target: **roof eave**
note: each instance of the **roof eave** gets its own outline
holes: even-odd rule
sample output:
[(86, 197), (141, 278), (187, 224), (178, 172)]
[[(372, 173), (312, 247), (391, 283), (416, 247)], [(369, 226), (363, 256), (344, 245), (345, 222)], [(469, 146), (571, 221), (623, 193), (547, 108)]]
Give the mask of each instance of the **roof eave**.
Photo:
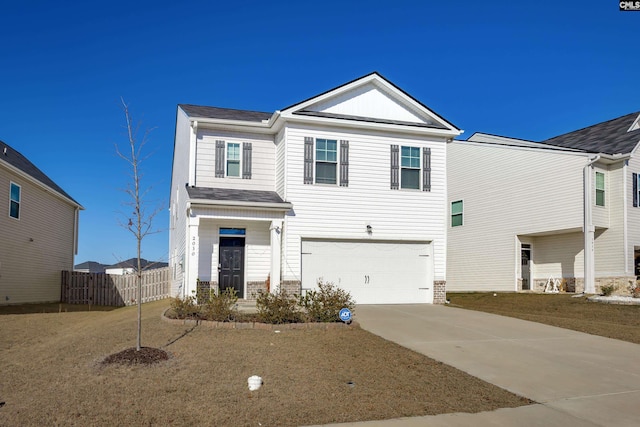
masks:
[(27, 173), (5, 161), (0, 161), (0, 165), (7, 167), (11, 171), (19, 175), (25, 179), (38, 186), (47, 192), (51, 193), (55, 196), (67, 202), (77, 208), (81, 210), (85, 210), (85, 208), (77, 202), (69, 197), (61, 193), (40, 181)]
[(189, 207), (193, 207), (193, 205), (201, 205), (223, 207), (250, 209), (261, 209), (283, 211), (288, 211), (292, 209), (293, 205), (287, 202), (280, 203), (270, 202), (260, 202), (238, 201), (213, 200), (207, 199), (195, 199), (191, 198), (189, 203)]

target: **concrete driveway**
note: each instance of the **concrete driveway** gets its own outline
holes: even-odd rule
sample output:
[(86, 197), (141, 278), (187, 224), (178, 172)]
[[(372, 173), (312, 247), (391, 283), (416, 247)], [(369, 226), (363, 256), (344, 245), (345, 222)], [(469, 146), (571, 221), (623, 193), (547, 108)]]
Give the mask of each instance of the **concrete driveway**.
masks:
[(343, 424), (355, 426), (536, 426), (640, 426), (640, 345), (586, 334), (526, 321), (484, 313), (436, 305), (357, 306), (356, 319), (363, 328), (382, 337), (455, 367), (519, 395), (530, 398), (540, 404), (476, 414), (453, 414), (361, 423)]

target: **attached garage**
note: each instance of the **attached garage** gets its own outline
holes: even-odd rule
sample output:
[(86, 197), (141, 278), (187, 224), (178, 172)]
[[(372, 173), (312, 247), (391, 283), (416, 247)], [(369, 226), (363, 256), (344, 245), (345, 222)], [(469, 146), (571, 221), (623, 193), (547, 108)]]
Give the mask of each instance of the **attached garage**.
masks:
[(433, 303), (433, 256), (432, 245), (428, 242), (329, 240), (303, 239), (301, 248), (302, 258), (302, 290), (315, 288), (319, 278), (326, 282), (330, 282), (350, 292), (357, 304), (386, 304)]

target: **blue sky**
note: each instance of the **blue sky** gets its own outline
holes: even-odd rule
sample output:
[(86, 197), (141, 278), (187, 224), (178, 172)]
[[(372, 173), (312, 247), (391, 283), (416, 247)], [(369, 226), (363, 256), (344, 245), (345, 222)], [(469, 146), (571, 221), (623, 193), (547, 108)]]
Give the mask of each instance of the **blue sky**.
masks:
[[(464, 138), (476, 131), (539, 140), (640, 110), (640, 12), (619, 12), (618, 2), (603, 0), (561, 2), (467, 1), (333, 1), (312, 2), (286, 1), (120, 1), (79, 3), (62, 1), (55, 2), (35, 1), (0, 5), (0, 139), (19, 150), (87, 209), (81, 213), (78, 262), (92, 260), (109, 264), (135, 255), (135, 239), (117, 223), (125, 196), (120, 190), (127, 184), (127, 166), (115, 154), (114, 144), (126, 145), (124, 118), (119, 105), (121, 95), (129, 104), (132, 114), (146, 128), (154, 128), (146, 150), (151, 156), (143, 165), (143, 186), (153, 186), (149, 203), (168, 202), (176, 106), (185, 103), (272, 112), (376, 70), (464, 131)], [(143, 257), (155, 260), (167, 260), (168, 213), (165, 209), (155, 222), (161, 232), (144, 240)]]

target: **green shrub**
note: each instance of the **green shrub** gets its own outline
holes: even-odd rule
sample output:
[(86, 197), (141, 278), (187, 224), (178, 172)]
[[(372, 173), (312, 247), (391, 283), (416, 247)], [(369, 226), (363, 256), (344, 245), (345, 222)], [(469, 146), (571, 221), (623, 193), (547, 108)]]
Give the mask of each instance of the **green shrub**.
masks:
[(601, 288), (601, 294), (604, 296), (608, 296), (612, 295), (615, 290), (616, 290), (616, 286), (614, 285), (603, 285)]
[(258, 317), (261, 322), (273, 324), (296, 323), (302, 320), (298, 305), (298, 299), (296, 295), (290, 295), (283, 288), (279, 292), (275, 293), (263, 292), (259, 293), (256, 301), (256, 305), (258, 312)]
[(200, 308), (202, 317), (207, 320), (216, 321), (227, 321), (236, 320), (238, 312), (236, 304), (238, 300), (237, 291), (232, 288), (228, 288), (223, 291), (217, 293), (213, 290), (209, 290), (207, 295), (202, 298), (199, 298), (199, 301), (203, 301)]
[(299, 305), (304, 309), (306, 320), (312, 322), (335, 322), (339, 321), (339, 313), (342, 308), (349, 308), (352, 312), (355, 307), (355, 303), (351, 298), (350, 293), (336, 286), (332, 283), (324, 283), (320, 280), (318, 283), (318, 290), (312, 290), (307, 292), (305, 296), (301, 296), (299, 300)]
[(170, 306), (174, 313), (177, 318), (182, 319), (194, 317), (198, 317), (199, 313), (199, 308), (196, 302), (196, 296), (187, 296), (183, 298), (179, 297), (172, 298)]

